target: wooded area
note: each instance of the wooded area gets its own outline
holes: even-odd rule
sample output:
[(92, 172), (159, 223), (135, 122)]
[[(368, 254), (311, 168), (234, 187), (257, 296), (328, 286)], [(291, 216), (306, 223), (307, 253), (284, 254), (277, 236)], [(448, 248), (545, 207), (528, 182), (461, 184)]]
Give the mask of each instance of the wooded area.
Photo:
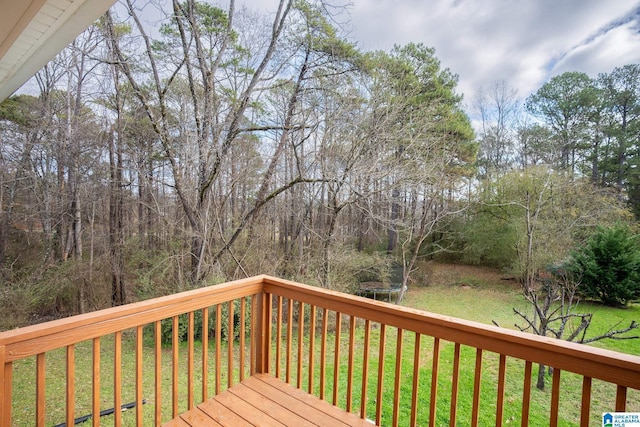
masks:
[[(233, 0), (225, 10), (204, 2), (173, 0), (171, 10), (127, 0), (126, 7), (113, 8), (34, 77), (38, 93), (17, 95), (0, 105), (0, 252), (3, 301), (17, 312), (46, 315), (82, 312), (264, 272), (329, 288), (350, 286), (363, 277), (384, 277), (392, 263), (403, 265), (403, 285), (408, 285), (419, 262), (434, 256), (507, 268), (527, 283), (586, 239), (597, 226), (632, 221), (640, 211), (640, 181), (638, 175), (640, 124), (640, 65), (627, 65), (593, 79), (582, 73), (565, 73), (548, 81), (522, 105), (508, 82), (497, 82), (465, 106), (454, 73), (441, 67), (434, 50), (421, 44), (398, 46), (388, 52), (362, 52), (334, 18), (339, 11), (326, 2), (281, 0), (277, 10), (267, 15), (236, 8)], [(477, 135), (469, 117), (480, 118)]]

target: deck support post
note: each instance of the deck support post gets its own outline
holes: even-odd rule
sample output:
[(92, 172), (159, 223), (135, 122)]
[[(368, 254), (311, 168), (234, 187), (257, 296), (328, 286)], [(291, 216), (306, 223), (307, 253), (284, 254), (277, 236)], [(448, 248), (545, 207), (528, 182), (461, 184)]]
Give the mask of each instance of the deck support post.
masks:
[(271, 341), (271, 294), (260, 293), (256, 295), (256, 309), (252, 310), (254, 334), (255, 334), (255, 372), (258, 374), (265, 373), (269, 373), (269, 345)]
[(9, 427), (11, 424), (11, 404), (12, 400), (11, 368), (11, 363), (6, 363), (6, 348), (3, 344), (0, 348), (0, 427)]

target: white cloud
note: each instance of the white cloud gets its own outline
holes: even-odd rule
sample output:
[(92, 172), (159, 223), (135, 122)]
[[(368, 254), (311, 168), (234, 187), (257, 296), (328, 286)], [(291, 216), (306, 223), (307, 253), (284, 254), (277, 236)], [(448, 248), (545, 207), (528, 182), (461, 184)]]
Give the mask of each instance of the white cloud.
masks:
[[(589, 74), (610, 71), (617, 66), (640, 62), (640, 36), (637, 32), (639, 2), (634, 3), (627, 0), (539, 0), (488, 0), (460, 1), (440, 0), (427, 2), (412, 0), (355, 0), (351, 16), (355, 30), (352, 35), (359, 46), (366, 50), (389, 49), (395, 44), (405, 44), (409, 42), (421, 42), (436, 49), (436, 55), (444, 65), (460, 76), (459, 90), (464, 93), (468, 102), (480, 86), (504, 79), (524, 97), (541, 86), (549, 78), (564, 71), (583, 71)], [(626, 17), (634, 20), (602, 34), (598, 34)]]
[(610, 72), (615, 67), (640, 62), (640, 34), (634, 27), (634, 23), (631, 22), (616, 28), (596, 38), (588, 44), (580, 46), (571, 51), (560, 61), (556, 64), (552, 71), (554, 75), (567, 71), (576, 70), (582, 71), (595, 78), (599, 73)]
[[(524, 99), (552, 77), (566, 71), (582, 71), (593, 77), (602, 72), (610, 72), (616, 67), (640, 62), (640, 0), (634, 0), (354, 0), (350, 9), (351, 40), (364, 50), (389, 50), (396, 44), (421, 43), (434, 48), (442, 64), (460, 77), (458, 91), (464, 94), (466, 103), (471, 102), (478, 89), (497, 80), (506, 80)], [(273, 11), (278, 3), (274, 0), (245, 0), (250, 8)], [(350, 0), (330, 0), (344, 3)]]

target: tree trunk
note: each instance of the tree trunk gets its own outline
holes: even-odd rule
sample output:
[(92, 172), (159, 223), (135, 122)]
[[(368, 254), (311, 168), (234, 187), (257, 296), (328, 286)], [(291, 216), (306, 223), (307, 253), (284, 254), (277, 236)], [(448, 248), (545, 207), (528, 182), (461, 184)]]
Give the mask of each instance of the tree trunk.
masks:
[(398, 202), (399, 194), (400, 194), (399, 189), (395, 188), (392, 191), (392, 201), (390, 223), (388, 237), (387, 250), (387, 254), (392, 254), (395, 248), (397, 237), (396, 224), (399, 214), (399, 209), (400, 207)]
[[(82, 220), (81, 203), (80, 196), (79, 183), (76, 183), (74, 190), (74, 200), (73, 204), (74, 208), (73, 235), (74, 249), (74, 259), (78, 261), (82, 260), (83, 253), (82, 234)], [(79, 175), (79, 168), (76, 162), (76, 177), (80, 176)]]
[[(8, 240), (9, 226), (8, 217), (5, 211), (4, 206), (4, 175), (2, 174), (4, 167), (0, 171), (0, 213), (1, 211), (0, 218), (0, 272), (4, 271), (5, 259), (5, 254)], [(4, 161), (3, 160), (0, 156), (0, 161)]]
[(536, 385), (537, 389), (542, 390), (544, 390), (545, 384), (545, 378), (546, 366), (543, 364), (539, 364), (538, 369), (537, 380)]
[(122, 156), (120, 144), (116, 144), (114, 135), (110, 135), (109, 152), (110, 168), (109, 221), (109, 243), (111, 263), (111, 302), (112, 306), (117, 306), (126, 304), (126, 299), (124, 275), (123, 241), (124, 237), (123, 232), (123, 211), (122, 207), (123, 203), (122, 186)]
[(192, 285), (195, 286), (199, 281), (202, 277), (202, 268), (204, 249), (205, 249), (204, 244), (205, 245), (203, 237), (201, 237), (205, 235), (205, 232), (201, 230), (195, 232), (191, 240), (191, 276), (190, 280)]
[[(331, 208), (326, 233), (323, 240), (322, 259), (321, 286), (328, 289), (330, 286), (330, 247), (337, 220), (337, 217), (341, 209), (340, 207), (336, 206), (335, 201), (334, 201)], [(331, 195), (332, 200), (335, 200), (335, 195)]]

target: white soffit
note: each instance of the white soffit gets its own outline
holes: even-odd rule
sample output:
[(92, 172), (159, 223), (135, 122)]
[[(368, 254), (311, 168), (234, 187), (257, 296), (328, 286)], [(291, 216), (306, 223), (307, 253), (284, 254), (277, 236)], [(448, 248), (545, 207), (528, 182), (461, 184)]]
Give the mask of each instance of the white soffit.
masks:
[(113, 4), (116, 0), (0, 0), (0, 102), (5, 100), (84, 30), (96, 20)]

